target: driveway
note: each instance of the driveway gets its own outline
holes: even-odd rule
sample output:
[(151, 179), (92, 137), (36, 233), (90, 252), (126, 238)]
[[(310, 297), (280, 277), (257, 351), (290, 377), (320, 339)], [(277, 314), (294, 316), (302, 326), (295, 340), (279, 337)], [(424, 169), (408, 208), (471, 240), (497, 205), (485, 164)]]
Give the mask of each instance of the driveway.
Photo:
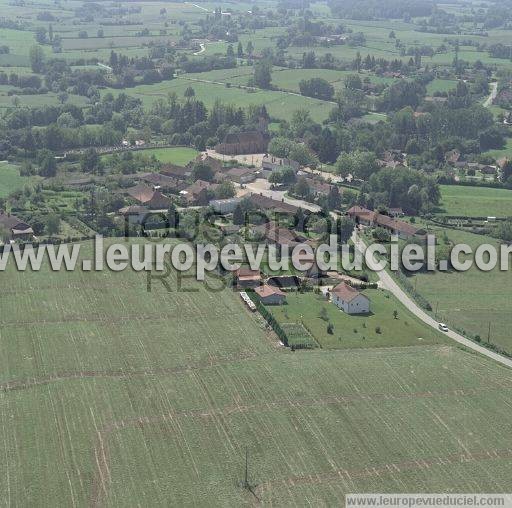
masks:
[[(376, 272), (379, 277), (379, 287), (389, 291), (411, 312), (422, 321), (426, 324), (438, 330), (438, 322), (432, 317), (424, 311), (407, 295), (386, 271)], [(451, 330), (443, 334), (462, 345), (487, 357), (505, 366), (512, 368), (512, 360), (506, 357), (492, 351), (466, 338), (457, 332)], [(358, 237), (355, 230), (352, 239), (356, 247), (360, 252), (364, 253), (366, 246), (364, 242)]]

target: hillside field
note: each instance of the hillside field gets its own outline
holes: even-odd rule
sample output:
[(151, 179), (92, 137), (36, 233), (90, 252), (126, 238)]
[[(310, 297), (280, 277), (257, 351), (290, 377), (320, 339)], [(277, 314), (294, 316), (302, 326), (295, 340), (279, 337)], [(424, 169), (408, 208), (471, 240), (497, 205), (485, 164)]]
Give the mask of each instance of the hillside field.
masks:
[[(148, 293), (146, 274), (130, 272), (50, 272), (47, 268), (37, 273), (18, 273), (11, 269), (1, 275), (0, 317), (1, 379), (0, 419), (2, 427), (0, 488), (6, 505), (79, 506), (133, 506), (134, 499), (143, 506), (251, 506), (258, 500), (263, 505), (313, 506), (341, 504), (345, 492), (469, 491), (506, 492), (512, 472), (512, 374), (503, 367), (451, 346), (440, 345), (351, 350), (320, 350), (294, 353), (282, 348), (265, 330), (262, 321), (242, 307), (239, 295), (229, 290), (210, 292), (192, 279), (182, 279), (179, 292), (176, 274), (168, 277), (168, 288), (155, 279)], [(254, 494), (242, 488), (246, 448), (249, 455), (249, 478)], [(90, 244), (81, 252), (92, 256)]]
[(512, 190), (470, 186), (440, 185), (441, 197), (440, 211), (443, 215), (483, 217), (507, 217), (512, 215)]

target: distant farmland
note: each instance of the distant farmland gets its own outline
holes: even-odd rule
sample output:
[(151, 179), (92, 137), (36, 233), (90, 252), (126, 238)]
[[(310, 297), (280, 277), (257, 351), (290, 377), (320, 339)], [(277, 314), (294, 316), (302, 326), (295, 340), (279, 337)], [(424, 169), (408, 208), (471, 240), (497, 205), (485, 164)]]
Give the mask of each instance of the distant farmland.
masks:
[(227, 290), (210, 292), (192, 279), (183, 279), (180, 292), (176, 276), (169, 276), (167, 289), (157, 280), (147, 292), (147, 277), (139, 273), (18, 273), (12, 270), (3, 274), (0, 302), (1, 387), (2, 469), (0, 487), (6, 504), (54, 506), (133, 506), (134, 498), (142, 506), (244, 506), (254, 504), (255, 496), (242, 488), (245, 450), (249, 451), (249, 480), (258, 499), (264, 505), (338, 505), (344, 493), (358, 491), (463, 491), (506, 492), (512, 472), (512, 450), (504, 436), (512, 436), (512, 372), (477, 356), (448, 346), (294, 352), (280, 348), (257, 317), (245, 311), (237, 294)]

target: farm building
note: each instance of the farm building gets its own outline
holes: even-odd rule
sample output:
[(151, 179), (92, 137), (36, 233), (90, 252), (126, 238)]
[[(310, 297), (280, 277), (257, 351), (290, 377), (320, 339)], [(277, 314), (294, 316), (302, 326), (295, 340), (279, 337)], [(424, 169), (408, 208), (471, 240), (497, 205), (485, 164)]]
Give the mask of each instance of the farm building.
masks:
[(411, 224), (400, 220), (395, 219), (387, 215), (385, 215), (372, 211), (360, 206), (354, 206), (347, 211), (347, 215), (352, 218), (358, 223), (364, 225), (374, 227), (380, 227), (385, 229), (393, 235), (397, 235), (401, 238), (406, 239), (415, 236), (425, 236), (426, 232), (425, 230), (417, 228)]
[(269, 277), (266, 282), (268, 285), (279, 288), (295, 288), (299, 287), (301, 283), (301, 279), (294, 275), (284, 275), (282, 276), (277, 276)]
[(278, 288), (273, 286), (266, 285), (255, 288), (255, 292), (259, 297), (262, 303), (266, 305), (281, 305), (285, 303), (286, 299), (286, 294)]
[(247, 267), (240, 267), (235, 273), (235, 278), (238, 288), (255, 288), (260, 286), (262, 277), (260, 270), (253, 270)]
[(351, 315), (354, 314), (365, 314), (370, 312), (370, 300), (363, 293), (343, 282), (340, 283), (331, 290), (331, 300), (335, 305), (346, 313)]
[(126, 221), (130, 224), (139, 224), (143, 223), (149, 211), (146, 207), (139, 205), (131, 205), (122, 208), (118, 210), (118, 213), (124, 217)]
[(33, 238), (34, 232), (31, 226), (26, 223), (12, 214), (6, 213), (2, 211), (0, 214), (0, 225), (8, 231), (10, 236), (10, 240), (29, 240)]
[(183, 189), (187, 184), (181, 180), (177, 178), (165, 175), (158, 173), (149, 173), (149, 174), (142, 176), (141, 180), (147, 184), (153, 187), (154, 190), (160, 190), (173, 192), (177, 193)]

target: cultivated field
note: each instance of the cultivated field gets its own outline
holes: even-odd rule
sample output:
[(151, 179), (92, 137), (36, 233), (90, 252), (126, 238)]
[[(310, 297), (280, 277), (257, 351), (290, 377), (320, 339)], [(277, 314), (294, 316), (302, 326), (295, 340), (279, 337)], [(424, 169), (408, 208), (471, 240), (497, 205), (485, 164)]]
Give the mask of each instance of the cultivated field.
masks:
[(505, 189), (499, 189), (480, 187), (448, 185), (440, 186), (442, 200), (440, 206), (440, 210), (442, 214), (446, 215), (482, 217), (507, 217), (512, 215), (512, 191)]
[[(292, 353), (277, 347), (258, 319), (243, 308), (238, 295), (228, 290), (212, 293), (191, 279), (182, 280), (182, 290), (178, 292), (176, 276), (168, 278), (170, 292), (157, 280), (148, 293), (146, 275), (131, 273), (22, 273), (4, 272), (0, 305), (1, 387), (3, 391), (0, 416), (3, 431), (0, 485), (5, 505), (82, 506), (133, 506), (134, 500), (145, 506), (246, 506), (257, 502), (279, 506), (338, 505), (345, 493), (357, 491), (466, 491), (499, 492), (507, 490), (512, 469), (510, 441), (512, 437), (512, 374), (497, 365), (449, 346), (437, 346)], [(249, 478), (254, 494), (242, 489), (245, 449), (249, 451)]]
[[(510, 270), (506, 272), (500, 271), (498, 266), (494, 271), (484, 272), (475, 267), (465, 272), (448, 272), (420, 273), (414, 276), (410, 280), (420, 294), (428, 300), (434, 309), (438, 306), (438, 319), (474, 335), (479, 335), (486, 342), (490, 324), (491, 336), (491, 342), (512, 353), (512, 340), (510, 334), (512, 323), (512, 302), (510, 298), (510, 286), (512, 282), (512, 274)], [(451, 244), (464, 243), (472, 247), (473, 251), (481, 244), (491, 244), (499, 250), (499, 243), (492, 238), (450, 229), (445, 229), (446, 233)], [(443, 233), (442, 228), (430, 227), (430, 232), (440, 237)]]

